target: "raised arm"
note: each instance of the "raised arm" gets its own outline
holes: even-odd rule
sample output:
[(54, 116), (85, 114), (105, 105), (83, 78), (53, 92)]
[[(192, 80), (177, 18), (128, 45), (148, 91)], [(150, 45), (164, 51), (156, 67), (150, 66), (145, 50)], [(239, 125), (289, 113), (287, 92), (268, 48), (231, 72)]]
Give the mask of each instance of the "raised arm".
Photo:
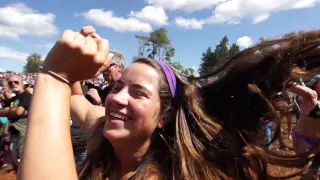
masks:
[(302, 97), (303, 100), (314, 101), (314, 99), (317, 99), (317, 93), (313, 90), (305, 86), (300, 85), (296, 83), (295, 83), (289, 87), (288, 88), (287, 90), (296, 94)]
[(288, 88), (288, 91), (292, 92), (298, 95), (302, 98), (301, 104), (300, 105), (294, 104), (299, 108), (300, 114), (304, 115), (308, 115), (312, 110), (318, 102), (317, 101), (318, 97), (317, 93), (313, 90), (305, 86), (300, 85), (295, 83), (296, 84), (294, 84)]
[(107, 41), (90, 37), (85, 37), (79, 33), (68, 30), (66, 30), (48, 54), (44, 63), (44, 71), (48, 73), (40, 73), (37, 79), (35, 87), (30, 110), (25, 142), (18, 174), (18, 179), (28, 180), (31, 179), (35, 180), (52, 179), (77, 179), (75, 164), (73, 157), (69, 123), (70, 113), (71, 89), (65, 82), (74, 82), (92, 78), (103, 71), (108, 65), (112, 57), (109, 53), (109, 45)]
[(96, 124), (98, 120), (99, 119), (105, 116), (105, 111), (104, 107), (100, 106), (92, 105), (82, 94), (82, 92), (81, 87), (79, 81), (72, 86), (71, 107), (71, 119), (76, 122), (85, 133), (90, 136), (91, 134), (90, 129), (92, 129)]
[[(96, 126), (103, 122), (105, 114), (105, 108), (101, 106), (91, 105), (93, 104), (89, 103), (83, 95), (81, 87), (80, 82), (75, 82), (71, 88), (72, 95), (71, 98), (71, 118), (79, 125), (82, 130), (86, 133), (87, 137), (91, 137), (95, 130), (94, 130)], [(101, 41), (102, 39), (96, 32), (94, 28), (91, 26), (86, 26), (81, 29), (80, 33), (84, 36), (88, 36), (92, 37), (97, 41)], [(112, 58), (112, 54), (110, 54), (110, 58)], [(106, 68), (107, 66), (103, 67)]]
[(77, 175), (75, 169), (75, 165), (73, 157), (70, 133), (69, 120), (70, 93), (71, 93), (70, 89), (68, 85), (55, 79), (49, 75), (44, 73), (39, 73), (35, 86), (35, 89), (31, 104), (24, 149), (23, 150), (22, 160), (20, 166), (18, 179), (47, 179), (50, 177), (55, 177), (52, 179), (77, 179)]

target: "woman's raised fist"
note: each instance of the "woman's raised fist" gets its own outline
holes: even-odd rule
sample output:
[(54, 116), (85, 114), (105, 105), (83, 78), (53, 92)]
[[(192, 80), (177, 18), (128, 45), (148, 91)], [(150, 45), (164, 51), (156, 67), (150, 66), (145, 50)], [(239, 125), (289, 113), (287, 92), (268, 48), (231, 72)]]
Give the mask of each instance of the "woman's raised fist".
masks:
[(109, 64), (112, 58), (113, 54), (109, 54), (109, 43), (107, 40), (103, 39), (94, 32), (95, 36), (89, 35), (83, 34), (85, 33), (74, 32), (70, 30), (65, 30), (61, 36), (52, 49), (51, 49), (46, 58), (43, 65), (45, 69), (52, 71), (71, 82), (88, 79), (92, 78), (101, 73)]

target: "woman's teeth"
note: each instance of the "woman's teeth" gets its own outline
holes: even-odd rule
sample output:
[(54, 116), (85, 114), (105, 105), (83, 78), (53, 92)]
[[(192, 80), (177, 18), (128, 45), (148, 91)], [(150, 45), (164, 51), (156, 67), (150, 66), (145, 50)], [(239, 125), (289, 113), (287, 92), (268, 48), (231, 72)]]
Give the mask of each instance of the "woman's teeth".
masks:
[(118, 113), (112, 112), (109, 114), (114, 117), (119, 119), (127, 121), (125, 120), (129, 120), (130, 119), (126, 116)]

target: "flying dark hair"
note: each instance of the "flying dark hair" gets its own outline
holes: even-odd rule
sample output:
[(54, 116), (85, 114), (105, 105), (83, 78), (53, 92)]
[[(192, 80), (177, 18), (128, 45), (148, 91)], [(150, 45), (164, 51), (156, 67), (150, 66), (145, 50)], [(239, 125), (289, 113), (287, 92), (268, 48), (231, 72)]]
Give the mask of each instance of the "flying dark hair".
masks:
[[(210, 84), (205, 85), (200, 88), (204, 102), (204, 106), (205, 112), (221, 124), (225, 134), (228, 134), (230, 143), (235, 143), (226, 148), (229, 149), (233, 148), (234, 154), (240, 161), (248, 163), (240, 165), (250, 167), (257, 175), (258, 179), (264, 179), (272, 176), (267, 174), (266, 169), (267, 163), (266, 159), (267, 155), (266, 151), (261, 149), (261, 143), (262, 139), (254, 135), (260, 133), (267, 120), (275, 121), (277, 125), (274, 139), (279, 135), (280, 129), (280, 119), (272, 105), (278, 103), (272, 97), (277, 93), (282, 91), (288, 87), (299, 78), (308, 74), (313, 69), (320, 66), (320, 30), (315, 30), (272, 40), (266, 40), (254, 46), (239, 53), (232, 58), (223, 66), (216, 71), (201, 77), (193, 79), (199, 81), (209, 78), (216, 79)], [(268, 159), (275, 164), (291, 167), (307, 167), (307, 164), (313, 159), (307, 153), (300, 156), (283, 157), (282, 155), (271, 153)], [(287, 177), (291, 177), (297, 174), (294, 174)], [(310, 153), (315, 153), (312, 149)]]

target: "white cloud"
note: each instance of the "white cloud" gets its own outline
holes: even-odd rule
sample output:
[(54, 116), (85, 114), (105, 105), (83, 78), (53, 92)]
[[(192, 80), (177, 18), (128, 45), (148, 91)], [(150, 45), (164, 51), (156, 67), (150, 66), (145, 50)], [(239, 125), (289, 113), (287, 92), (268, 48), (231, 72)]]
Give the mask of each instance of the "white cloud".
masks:
[(253, 45), (253, 40), (250, 38), (252, 37), (245, 36), (238, 38), (238, 40), (236, 42), (236, 43), (240, 48), (244, 48), (244, 49), (249, 47)]
[(54, 43), (51, 43), (47, 42), (49, 43), (38, 44), (37, 47), (42, 48), (48, 50), (50, 50), (54, 45)]
[(179, 26), (183, 27), (187, 29), (202, 29), (204, 22), (203, 20), (197, 20), (193, 18), (191, 19), (186, 19), (179, 17), (178, 16), (175, 20), (175, 23)]
[(203, 9), (207, 9), (212, 7), (215, 5), (216, 5), (221, 2), (225, 2), (227, 0), (145, 0), (147, 3), (155, 6), (164, 8), (165, 9), (176, 10), (178, 9), (183, 10), (189, 12), (198, 11)]
[(132, 32), (136, 32), (140, 31), (145, 32), (151, 32), (152, 28), (150, 24), (148, 23), (143, 22), (137, 19), (132, 17), (128, 18), (118, 17), (114, 15), (113, 11), (105, 11), (102, 9), (91, 9), (87, 12), (84, 12), (80, 14), (82, 16), (88, 21), (97, 25), (111, 28), (115, 31), (124, 32), (130, 31)]
[(0, 68), (0, 72), (6, 72), (6, 70)]
[(272, 13), (294, 9), (298, 9), (307, 8), (315, 6), (317, 0), (255, 0), (257, 1), (249, 0), (229, 0), (221, 3), (216, 6), (213, 12), (213, 16), (205, 22), (210, 23), (240, 22), (244, 19), (251, 19), (253, 23), (259, 23), (263, 21), (267, 20)]
[(313, 7), (315, 4), (317, 0), (302, 0), (304, 1), (299, 1), (296, 3), (295, 3), (293, 8), (297, 8), (298, 9), (302, 8)]
[(266, 20), (269, 18), (270, 14), (264, 14), (260, 15), (256, 17), (255, 16), (252, 22), (254, 24), (256, 24)]
[(15, 3), (17, 4), (12, 4), (5, 7), (0, 7), (0, 37), (4, 37), (12, 39), (19, 39), (21, 35), (38, 36), (49, 36), (58, 33), (58, 29), (54, 24), (55, 15), (51, 13), (42, 14), (37, 12), (33, 9), (29, 8), (22, 3)]
[(260, 23), (266, 20), (274, 13), (283, 11), (299, 9), (308, 8), (315, 6), (320, 0), (255, 0), (257, 1), (249, 0), (204, 0), (200, 1), (196, 0), (145, 0), (150, 4), (161, 7), (165, 9), (178, 9), (188, 11), (194, 11), (201, 10), (205, 8), (213, 8), (213, 14), (211, 17), (199, 20), (193, 18), (187, 19), (180, 17), (176, 18), (175, 23), (179, 26), (186, 28), (201, 29), (204, 24), (221, 24), (219, 23), (237, 24), (241, 23), (243, 20), (248, 19), (254, 24)]
[(0, 46), (0, 58), (5, 58), (9, 59), (22, 61), (25, 62), (27, 58), (27, 56), (30, 55), (22, 52), (19, 52), (15, 50), (2, 46)]
[(130, 12), (130, 16), (135, 18), (143, 22), (149, 23), (153, 25), (163, 25), (167, 24), (168, 17), (165, 12), (163, 8), (159, 7), (151, 6), (145, 6), (141, 11), (137, 12), (132, 11)]

